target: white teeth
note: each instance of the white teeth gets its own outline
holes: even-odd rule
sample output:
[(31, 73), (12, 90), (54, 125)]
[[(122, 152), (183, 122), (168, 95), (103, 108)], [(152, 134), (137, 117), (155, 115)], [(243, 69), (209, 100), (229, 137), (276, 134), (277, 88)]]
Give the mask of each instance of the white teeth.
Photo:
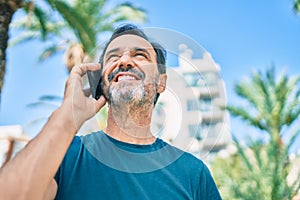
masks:
[(130, 80), (136, 80), (135, 77), (128, 75), (121, 75), (123, 76), (119, 76), (117, 81)]

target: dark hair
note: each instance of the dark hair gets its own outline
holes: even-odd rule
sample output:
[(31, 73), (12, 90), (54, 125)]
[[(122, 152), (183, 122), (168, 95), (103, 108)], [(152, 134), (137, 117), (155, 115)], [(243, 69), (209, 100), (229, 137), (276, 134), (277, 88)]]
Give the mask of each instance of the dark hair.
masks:
[[(120, 36), (128, 34), (135, 35), (141, 37), (149, 42), (152, 46), (156, 54), (157, 65), (159, 73), (161, 74), (165, 74), (166, 72), (166, 51), (160, 44), (153, 42), (150, 41), (145, 33), (141, 29), (136, 26), (132, 24), (124, 24), (126, 25), (122, 25), (117, 28), (116, 28), (111, 37), (104, 47), (104, 48), (100, 57), (99, 62), (103, 67), (103, 61), (106, 50), (110, 43), (116, 38)], [(155, 105), (160, 94), (158, 92), (157, 94), (154, 103)]]
[(99, 62), (101, 65), (102, 66), (105, 53), (110, 43), (116, 38), (123, 35), (129, 34), (138, 36), (143, 38), (149, 42), (152, 46), (156, 54), (156, 57), (158, 68), (159, 73), (162, 74), (166, 73), (166, 68), (165, 64), (166, 60), (166, 52), (165, 50), (160, 44), (153, 42), (150, 41), (145, 33), (140, 29), (136, 26), (132, 24), (126, 24), (116, 28), (108, 42), (106, 44), (104, 48), (100, 57)]

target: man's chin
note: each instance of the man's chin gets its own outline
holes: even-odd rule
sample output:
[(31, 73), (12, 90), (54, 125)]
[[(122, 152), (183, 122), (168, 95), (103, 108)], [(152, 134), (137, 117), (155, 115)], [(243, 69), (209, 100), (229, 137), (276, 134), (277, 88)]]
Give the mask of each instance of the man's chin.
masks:
[(113, 102), (115, 104), (120, 104), (129, 103), (133, 101), (138, 101), (143, 99), (144, 97), (144, 93), (143, 86), (139, 85), (126, 84), (126, 86), (122, 85), (116, 87), (112, 86), (110, 89), (109, 96), (109, 102)]
[(134, 91), (138, 88), (143, 88), (142, 84), (140, 82), (134, 81), (123, 81), (119, 82), (113, 83), (110, 87), (111, 90), (118, 91), (121, 93), (127, 92), (126, 93), (129, 91)]

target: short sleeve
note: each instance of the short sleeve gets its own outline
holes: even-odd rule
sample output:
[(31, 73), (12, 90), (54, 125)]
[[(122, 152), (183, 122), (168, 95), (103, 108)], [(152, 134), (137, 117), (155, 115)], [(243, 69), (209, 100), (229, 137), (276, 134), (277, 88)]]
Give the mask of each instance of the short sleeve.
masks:
[(199, 182), (198, 190), (197, 188), (195, 199), (198, 200), (222, 200), (222, 199), (219, 192), (217, 187), (209, 170), (206, 165), (204, 165), (202, 170)]
[(59, 168), (54, 177), (55, 180), (58, 186), (57, 194), (55, 199), (64, 199), (62, 198), (63, 194), (63, 190), (64, 188), (69, 186), (70, 185), (68, 181), (70, 180), (73, 174), (72, 175), (72, 170), (70, 170), (70, 166), (74, 167), (76, 164), (77, 159), (76, 154), (77, 156), (80, 149), (81, 141), (79, 137), (77, 136), (75, 136), (67, 151), (65, 156)]

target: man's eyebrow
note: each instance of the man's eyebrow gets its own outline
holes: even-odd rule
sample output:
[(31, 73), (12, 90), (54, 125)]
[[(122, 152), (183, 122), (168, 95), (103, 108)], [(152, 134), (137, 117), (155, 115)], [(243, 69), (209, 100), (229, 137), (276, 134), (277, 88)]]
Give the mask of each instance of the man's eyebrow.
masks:
[(132, 49), (135, 51), (141, 51), (145, 53), (150, 57), (150, 53), (149, 52), (146, 48), (136, 47)]
[(112, 49), (106, 52), (105, 55), (106, 55), (120, 51), (120, 48), (115, 48), (113, 49)]
[[(145, 48), (137, 47), (133, 47), (131, 51), (140, 51), (146, 53), (150, 58), (150, 54), (149, 51)], [(105, 54), (106, 56), (112, 53), (114, 53), (120, 51), (120, 48), (115, 48), (113, 49), (112, 49), (106, 52)]]

